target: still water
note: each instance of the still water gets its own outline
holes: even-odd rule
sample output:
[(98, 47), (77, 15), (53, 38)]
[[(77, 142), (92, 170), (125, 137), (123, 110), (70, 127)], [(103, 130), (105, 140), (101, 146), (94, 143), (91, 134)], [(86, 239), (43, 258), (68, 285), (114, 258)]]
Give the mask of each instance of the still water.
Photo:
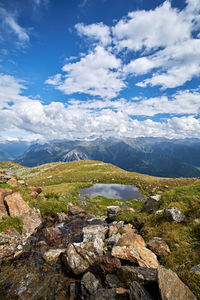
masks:
[(80, 195), (88, 195), (92, 198), (94, 198), (98, 196), (103, 196), (107, 198), (114, 199), (120, 199), (127, 200), (133, 198), (139, 199), (143, 199), (144, 195), (139, 192), (137, 187), (132, 185), (111, 184), (110, 184), (94, 184), (94, 185), (88, 188), (81, 189), (80, 191)]

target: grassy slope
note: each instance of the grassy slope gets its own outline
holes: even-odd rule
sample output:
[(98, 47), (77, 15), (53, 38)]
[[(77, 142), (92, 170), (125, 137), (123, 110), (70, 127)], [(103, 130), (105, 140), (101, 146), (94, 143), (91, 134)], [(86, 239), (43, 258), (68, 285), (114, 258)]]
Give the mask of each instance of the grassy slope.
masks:
[[(24, 197), (32, 206), (39, 207), (43, 215), (57, 211), (66, 211), (67, 202), (71, 201), (76, 204), (82, 206), (78, 198), (78, 190), (83, 187), (89, 186), (94, 183), (111, 183), (134, 184), (146, 195), (154, 194), (159, 191), (163, 191), (160, 209), (172, 206), (177, 206), (186, 216), (186, 222), (182, 224), (171, 224), (155, 214), (137, 213), (123, 213), (119, 214), (118, 219), (127, 221), (136, 225), (144, 223), (142, 230), (144, 237), (146, 241), (155, 236), (162, 237), (169, 245), (171, 249), (171, 254), (162, 260), (161, 263), (177, 272), (181, 278), (192, 290), (200, 300), (200, 276), (189, 273), (189, 269), (193, 266), (199, 263), (200, 251), (200, 224), (195, 221), (200, 215), (200, 180), (193, 178), (186, 179), (184, 178), (175, 179), (154, 177), (131, 172), (127, 172), (115, 166), (96, 161), (79, 161), (68, 163), (52, 163), (33, 168), (26, 168), (14, 163), (5, 162), (7, 163), (0, 162), (0, 168), (11, 168), (15, 171), (18, 178), (23, 179), (30, 185), (42, 186), (43, 192), (49, 199), (45, 199), (40, 196), (35, 200), (31, 200), (27, 188), (15, 188), (21, 191)], [(123, 205), (124, 202), (113, 199), (108, 199), (101, 197), (94, 199), (87, 198), (87, 205), (83, 207), (95, 215), (105, 215), (107, 205)], [(142, 202), (134, 199), (128, 201), (128, 205), (135, 208), (141, 208)]]

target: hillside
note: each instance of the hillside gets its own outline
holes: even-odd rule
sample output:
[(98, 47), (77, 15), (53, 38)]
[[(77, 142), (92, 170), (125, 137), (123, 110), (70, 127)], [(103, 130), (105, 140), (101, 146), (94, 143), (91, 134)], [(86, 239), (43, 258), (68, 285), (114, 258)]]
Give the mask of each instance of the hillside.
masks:
[[(154, 177), (137, 173), (125, 171), (113, 165), (100, 162), (86, 160), (67, 163), (61, 162), (47, 164), (32, 168), (24, 167), (12, 162), (0, 162), (1, 171), (6, 171), (16, 176), (20, 181), (20, 186), (13, 187), (14, 191), (20, 192), (31, 207), (39, 208), (43, 218), (44, 226), (52, 226), (58, 217), (57, 213), (67, 212), (68, 208), (68, 203), (71, 202), (96, 217), (104, 219), (107, 211), (107, 206), (114, 205), (121, 207), (121, 211), (117, 215), (117, 221), (124, 221), (135, 226), (139, 234), (143, 236), (146, 242), (155, 237), (161, 237), (169, 246), (171, 251), (170, 255), (160, 258), (159, 262), (167, 268), (169, 268), (176, 272), (179, 276), (190, 288), (197, 297), (200, 297), (199, 283), (199, 275), (188, 272), (191, 268), (199, 263), (200, 246), (199, 235), (200, 193), (200, 180), (195, 178), (166, 178)], [(86, 197), (84, 200), (79, 197), (79, 188), (88, 187), (95, 183), (118, 183), (123, 184), (136, 185), (145, 196), (144, 200), (130, 199), (126, 201), (114, 199), (110, 199), (100, 196), (94, 198)], [(179, 224), (174, 224), (162, 218), (161, 213), (164, 209), (175, 206), (185, 215), (186, 221)], [(141, 210), (146, 199), (156, 194), (161, 196), (158, 209), (159, 213), (145, 211)], [(28, 186), (41, 186), (43, 192), (35, 198), (32, 197), (27, 187), (21, 185), (23, 179)], [(0, 229), (10, 226), (19, 226), (10, 220), (8, 224), (0, 223)], [(1, 184), (2, 187), (12, 188), (9, 185)], [(125, 204), (130, 209), (123, 208)]]
[(200, 149), (200, 144), (199, 140), (192, 141), (184, 140), (171, 140), (155, 138), (147, 138), (127, 139), (121, 140), (112, 138), (108, 139), (99, 139), (101, 138), (91, 141), (53, 141), (42, 145), (40, 144), (34, 144), (22, 155), (14, 160), (17, 162), (25, 166), (32, 167), (46, 163), (62, 161), (64, 162), (68, 162), (76, 160), (84, 160), (91, 159), (113, 164), (127, 171), (132, 171), (155, 176), (166, 177), (200, 177), (200, 172), (197, 167), (200, 165), (199, 157)]

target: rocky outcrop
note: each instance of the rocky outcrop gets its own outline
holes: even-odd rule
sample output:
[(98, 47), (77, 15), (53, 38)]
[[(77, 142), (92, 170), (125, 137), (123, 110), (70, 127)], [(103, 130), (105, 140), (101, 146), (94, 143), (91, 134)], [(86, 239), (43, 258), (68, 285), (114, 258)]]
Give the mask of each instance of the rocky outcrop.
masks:
[(177, 275), (177, 274), (170, 270), (165, 269), (164, 267), (160, 267), (159, 269), (158, 267), (158, 281), (160, 292), (162, 299), (163, 300), (197, 300), (197, 299), (185, 284), (181, 281)]
[(170, 222), (176, 224), (176, 223), (180, 223), (184, 221), (185, 219), (185, 217), (183, 213), (176, 207), (169, 207), (171, 208), (166, 208), (163, 213), (163, 217)]

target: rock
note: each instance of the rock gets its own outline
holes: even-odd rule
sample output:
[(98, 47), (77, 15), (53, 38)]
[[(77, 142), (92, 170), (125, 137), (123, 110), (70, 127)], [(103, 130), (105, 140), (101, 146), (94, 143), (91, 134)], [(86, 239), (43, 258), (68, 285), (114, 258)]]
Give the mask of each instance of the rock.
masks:
[(136, 234), (132, 231), (134, 230), (132, 229), (128, 231), (127, 232), (127, 233), (122, 234), (122, 235), (117, 244), (117, 246), (126, 246), (134, 249), (138, 247), (142, 247), (142, 248), (146, 247), (145, 241), (144, 240), (141, 235)]
[(65, 249), (49, 249), (48, 251), (43, 254), (43, 257), (46, 262), (50, 264), (53, 264), (57, 262), (58, 258), (60, 255), (60, 254), (65, 252)]
[(12, 187), (17, 187), (18, 185), (18, 184), (17, 180), (13, 177), (7, 181), (7, 184), (11, 186)]
[(118, 234), (115, 234), (106, 239), (105, 242), (107, 245), (108, 246), (115, 246), (118, 242), (121, 236), (120, 233), (116, 233)]
[(81, 281), (81, 287), (82, 295), (87, 298), (88, 298), (92, 295), (96, 293), (97, 289), (100, 288), (100, 283), (98, 279), (96, 279), (96, 278), (92, 273), (88, 272), (84, 274)]
[(110, 237), (114, 235), (115, 234), (117, 234), (118, 230), (119, 230), (117, 226), (112, 224), (110, 224), (108, 233), (108, 237)]
[(61, 243), (62, 237), (62, 233), (59, 228), (55, 227), (49, 227), (44, 229), (43, 230), (43, 234), (46, 239), (48, 243), (48, 244), (53, 245), (59, 245)]
[(158, 270), (158, 282), (161, 296), (163, 300), (197, 300), (197, 299), (189, 289), (179, 278), (176, 273), (175, 273), (169, 269), (170, 270), (168, 270), (163, 267), (159, 267)]
[(120, 281), (116, 275), (112, 274), (107, 274), (106, 277), (105, 281), (106, 285), (110, 288), (115, 288), (124, 287), (124, 284)]
[(154, 253), (149, 250), (150, 249), (142, 248), (138, 247), (136, 250), (132, 248), (129, 248), (125, 246), (122, 247), (118, 246), (114, 246), (112, 250), (112, 255), (115, 257), (133, 262), (133, 263), (137, 264), (142, 267), (151, 268), (158, 268), (158, 264), (159, 265), (156, 257)]
[(185, 220), (185, 217), (183, 213), (176, 207), (169, 207), (171, 208), (166, 208), (163, 213), (163, 217), (172, 223), (179, 223)]
[(118, 278), (126, 285), (124, 286), (128, 288), (130, 284), (134, 281), (136, 281), (143, 285), (148, 283), (152, 283), (157, 281), (157, 270), (153, 268), (138, 267), (130, 266), (120, 266), (122, 267), (118, 268), (117, 273)]
[(100, 256), (98, 259), (98, 263), (101, 269), (106, 273), (112, 273), (116, 272), (116, 271), (121, 265), (121, 263), (119, 259), (115, 257), (110, 256), (106, 255), (108, 256), (104, 255), (106, 256)]
[(142, 209), (142, 211), (145, 211), (151, 213), (155, 211), (159, 208), (159, 201), (161, 197), (161, 195), (157, 195), (159, 194), (155, 195), (154, 195), (148, 198), (144, 203)]
[(76, 282), (74, 282), (70, 284), (68, 288), (68, 290), (69, 300), (76, 300), (80, 293), (79, 292), (77, 289), (77, 287)]
[(88, 270), (88, 268), (96, 262), (98, 257), (96, 251), (95, 251), (93, 243), (91, 242), (85, 243), (87, 242), (84, 242), (80, 243), (68, 244), (68, 245), (65, 252), (62, 257), (63, 262), (67, 269), (68, 270), (72, 272), (76, 275), (83, 273)]
[(33, 192), (37, 192), (35, 193), (40, 194), (42, 192), (42, 188), (40, 187), (29, 186), (29, 189)]
[(190, 273), (194, 273), (198, 275), (200, 275), (200, 264), (195, 266), (194, 266), (190, 269)]
[(92, 300), (116, 300), (116, 289), (106, 289), (100, 288), (102, 289), (98, 289), (94, 295), (89, 298)]
[(7, 183), (12, 177), (12, 176), (4, 174), (5, 173), (0, 173), (0, 183)]
[(33, 190), (30, 194), (31, 197), (35, 199), (37, 198), (38, 194), (38, 193), (34, 191)]
[(20, 193), (16, 192), (12, 194), (5, 197), (4, 199), (4, 203), (5, 201), (8, 212), (8, 214), (12, 217), (18, 217), (22, 219), (24, 224), (23, 228), (23, 232), (25, 233), (32, 234), (38, 226), (42, 223), (41, 216), (39, 210), (33, 209), (31, 209), (28, 205), (23, 199)]
[(18, 180), (17, 185), (18, 183), (18, 186), (22, 187), (26, 187), (26, 184), (24, 180)]
[(68, 203), (68, 214), (74, 216), (84, 213), (86, 212), (81, 208), (72, 204), (73, 203)]
[(125, 289), (120, 287), (121, 288), (116, 288), (116, 292), (117, 296), (116, 299), (119, 300), (125, 300), (130, 299), (129, 294), (129, 290)]
[(117, 214), (120, 209), (120, 207), (118, 206), (108, 206), (107, 209), (107, 218), (109, 222), (111, 222), (115, 220)]
[(58, 223), (62, 223), (68, 221), (69, 219), (69, 217), (63, 212), (59, 213), (57, 213)]
[(135, 281), (133, 281), (130, 287), (129, 292), (130, 300), (150, 300), (152, 299), (148, 292), (137, 282)]
[(170, 250), (169, 247), (166, 242), (162, 240), (162, 239), (158, 237), (155, 237), (147, 243), (147, 247), (158, 256), (163, 257), (161, 256), (166, 256), (170, 254)]
[(102, 254), (103, 252), (104, 242), (105, 236), (108, 230), (108, 227), (101, 225), (90, 225), (85, 227), (84, 227), (82, 231), (83, 231), (83, 242), (93, 242), (95, 248), (98, 254)]
[(5, 196), (9, 195), (13, 193), (11, 189), (8, 189), (0, 188), (0, 221), (4, 215), (7, 215), (7, 212), (6, 207), (4, 201)]

